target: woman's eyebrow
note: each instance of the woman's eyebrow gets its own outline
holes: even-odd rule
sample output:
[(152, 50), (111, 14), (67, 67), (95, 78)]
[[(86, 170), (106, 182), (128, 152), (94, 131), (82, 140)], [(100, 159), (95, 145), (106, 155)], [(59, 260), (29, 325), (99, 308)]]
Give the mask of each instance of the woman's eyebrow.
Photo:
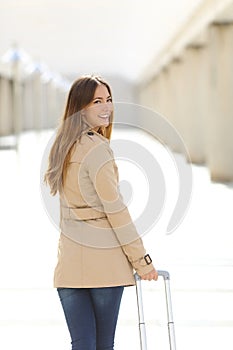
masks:
[[(103, 100), (103, 97), (97, 97), (92, 100), (100, 99)], [(107, 99), (112, 97), (110, 96), (110, 94), (107, 98)]]

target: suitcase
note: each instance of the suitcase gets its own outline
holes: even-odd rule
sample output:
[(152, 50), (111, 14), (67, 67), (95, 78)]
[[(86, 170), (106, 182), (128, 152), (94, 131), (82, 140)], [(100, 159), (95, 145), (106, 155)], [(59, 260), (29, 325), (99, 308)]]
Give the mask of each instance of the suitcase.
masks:
[[(175, 334), (173, 316), (172, 311), (172, 307), (170, 287), (170, 277), (169, 272), (160, 270), (161, 271), (157, 271), (159, 276), (159, 277), (163, 277), (165, 289), (166, 300), (168, 328), (169, 342), (170, 346), (170, 350), (176, 350)], [(134, 276), (135, 277), (136, 285), (137, 302), (138, 310), (139, 331), (140, 335), (140, 346), (141, 350), (147, 350), (147, 346), (146, 331), (144, 317), (143, 304), (142, 291), (141, 280), (138, 274), (136, 272)]]

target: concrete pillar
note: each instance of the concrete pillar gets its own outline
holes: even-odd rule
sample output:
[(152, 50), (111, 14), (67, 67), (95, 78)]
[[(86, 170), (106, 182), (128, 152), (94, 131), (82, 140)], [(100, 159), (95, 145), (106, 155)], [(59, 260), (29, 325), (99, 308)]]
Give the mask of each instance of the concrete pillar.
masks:
[(163, 70), (161, 70), (157, 76), (154, 82), (154, 108), (159, 114), (163, 114), (164, 106), (163, 107), (164, 101), (164, 95), (163, 91), (164, 89), (163, 74)]
[[(183, 122), (184, 100), (184, 96), (185, 92), (183, 74), (183, 61), (180, 57), (173, 60), (169, 63), (169, 67), (170, 73), (169, 80), (170, 90), (169, 99), (172, 99), (172, 103), (171, 103), (173, 111), (169, 114), (173, 116), (171, 121), (176, 131), (180, 136), (183, 139), (184, 134), (183, 129)], [(182, 152), (183, 148), (180, 142), (173, 142), (173, 150), (177, 152)]]
[(6, 77), (2, 76), (0, 78), (0, 137), (3, 136), (8, 136), (13, 134), (14, 132), (13, 117), (12, 118), (13, 110), (13, 87), (12, 80)]
[(48, 104), (47, 109), (48, 107), (48, 119), (46, 124), (47, 126), (47, 128), (52, 128), (57, 127), (58, 124), (61, 116), (62, 115), (62, 111), (58, 111), (57, 102), (57, 85), (51, 80), (47, 86), (48, 90), (47, 92)]
[(183, 97), (183, 89), (181, 76), (177, 72), (174, 67), (179, 66), (179, 73), (182, 66), (177, 60), (176, 63), (163, 68), (158, 74), (145, 88), (141, 86), (140, 93), (140, 102), (143, 103), (153, 110), (147, 112), (147, 116), (139, 118), (139, 125), (144, 125), (146, 130), (150, 130), (152, 134), (174, 151), (186, 154), (183, 144), (179, 135), (178, 136), (178, 131), (180, 131), (180, 123), (177, 129), (177, 119), (181, 120), (180, 116), (182, 111), (178, 107), (183, 107), (182, 99)]
[(147, 84), (139, 87), (137, 91), (139, 103), (140, 107), (141, 106), (137, 120), (137, 125), (141, 127), (143, 128), (141, 129), (151, 130), (153, 134), (154, 133), (156, 128), (155, 123), (155, 116), (158, 109), (158, 78), (159, 77), (155, 76), (151, 78), (151, 79)]
[[(163, 141), (167, 144), (169, 148), (173, 150), (177, 149), (179, 143), (175, 133), (173, 131), (175, 127), (174, 123), (175, 113), (175, 109), (174, 92), (174, 86), (171, 81), (172, 75), (170, 64), (161, 70), (159, 74), (159, 83), (158, 90), (159, 101), (158, 110), (161, 116), (164, 120), (164, 125), (163, 130), (160, 130), (164, 137)], [(168, 123), (170, 126), (169, 128)]]
[(20, 135), (22, 130), (23, 124), (23, 88), (21, 70), (22, 69), (21, 64), (20, 58), (21, 57), (17, 56), (11, 62), (12, 66), (12, 70), (13, 98), (13, 105), (12, 112), (13, 120), (14, 134), (16, 141), (16, 148), (18, 148)]
[(32, 75), (29, 75), (26, 80), (25, 78), (24, 85), (23, 104), (24, 108), (23, 121), (23, 130), (25, 131), (29, 130), (33, 130), (34, 126), (34, 120), (33, 115), (34, 111), (33, 94), (34, 94), (33, 90), (33, 86)]
[(207, 163), (210, 170), (211, 179), (215, 181), (233, 181), (233, 23), (224, 24), (218, 23), (216, 24), (212, 24), (210, 28), (210, 51), (211, 55), (210, 62), (210, 85), (211, 83), (210, 96), (211, 112), (208, 118), (208, 131), (207, 136), (208, 140), (207, 147)]
[(184, 82), (183, 99), (182, 128), (184, 141), (188, 149), (191, 161), (198, 164), (204, 163), (205, 157), (204, 134), (204, 119), (205, 117), (202, 112), (203, 110), (203, 104), (209, 101), (203, 101), (204, 89), (207, 89), (207, 84), (203, 84), (202, 73), (203, 75), (202, 63), (203, 65), (202, 47), (198, 46), (190, 46), (185, 49), (183, 60), (183, 74), (181, 78)]
[(33, 102), (34, 106), (33, 110), (34, 110), (33, 116), (34, 120), (34, 130), (39, 131), (41, 131), (43, 123), (42, 124), (43, 114), (43, 108), (42, 89), (42, 85), (41, 74), (40, 70), (39, 70), (34, 73), (33, 82)]
[(43, 105), (42, 122), (42, 129), (46, 129), (50, 128), (49, 121), (49, 111), (48, 106), (49, 104), (48, 97), (49, 81), (45, 81), (43, 82), (42, 91), (42, 97)]
[(44, 106), (42, 93), (43, 85), (41, 80), (41, 76), (40, 72), (35, 71), (28, 76), (24, 81), (23, 108), (24, 112), (23, 117), (23, 130), (33, 130), (38, 131), (42, 130), (43, 126), (43, 118), (45, 117), (44, 112)]
[(198, 120), (199, 122), (197, 126), (197, 137), (196, 141), (192, 139), (192, 143), (196, 143), (193, 149), (195, 149), (198, 154), (198, 158), (196, 161), (198, 164), (204, 162), (206, 165), (208, 156), (207, 157), (208, 141), (208, 136), (210, 124), (211, 108), (211, 100), (210, 96), (211, 92), (210, 79), (210, 57), (209, 36), (207, 35), (208, 42), (204, 45), (200, 47), (196, 47), (194, 50), (196, 51), (196, 59), (197, 67), (196, 65), (197, 72), (195, 82), (196, 80), (196, 87), (198, 94), (198, 98), (195, 103), (195, 107), (198, 114)]
[(158, 137), (160, 141), (164, 143), (170, 147), (171, 145), (171, 136), (167, 127), (167, 122), (165, 121), (169, 118), (167, 116), (168, 110), (167, 106), (168, 102), (167, 91), (168, 71), (165, 66), (158, 74), (154, 80), (153, 89), (154, 90), (153, 105), (154, 114), (152, 122), (152, 130), (154, 130), (154, 134)]
[[(57, 114), (59, 119), (64, 113), (65, 106), (67, 94), (68, 92), (64, 90), (64, 87), (60, 86), (57, 91)], [(57, 121), (55, 125), (56, 127), (57, 123)]]
[(159, 76), (159, 92), (158, 90), (159, 96), (159, 111), (164, 118), (169, 119), (169, 98), (168, 94), (169, 86), (168, 88), (169, 76), (169, 71), (168, 67), (165, 67), (160, 71)]
[(154, 82), (155, 78), (152, 78), (147, 84), (142, 87), (140, 87), (137, 91), (138, 96), (139, 104), (147, 108), (154, 108)]
[(164, 114), (167, 119), (171, 124), (172, 128), (176, 130), (175, 134), (171, 135), (170, 134), (169, 145), (172, 150), (176, 152), (181, 152), (180, 143), (177, 139), (176, 135), (174, 135), (178, 132), (179, 126), (178, 122), (180, 113), (181, 94), (180, 83), (181, 79), (179, 77), (178, 72), (180, 67), (181, 61), (177, 59), (170, 62), (167, 68), (166, 81), (165, 87), (164, 91), (166, 99), (165, 104), (165, 110)]
[(150, 79), (150, 81), (145, 85), (140, 85), (137, 89), (138, 100), (141, 106), (143, 106), (146, 108), (150, 108), (154, 110), (157, 110), (158, 108), (158, 76), (155, 76)]

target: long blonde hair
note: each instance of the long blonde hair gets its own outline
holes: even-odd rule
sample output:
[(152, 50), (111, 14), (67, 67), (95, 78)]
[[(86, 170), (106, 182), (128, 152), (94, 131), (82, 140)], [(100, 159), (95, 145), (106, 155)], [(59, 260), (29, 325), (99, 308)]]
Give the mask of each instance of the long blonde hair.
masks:
[[(86, 124), (81, 115), (81, 110), (87, 106), (93, 99), (96, 89), (100, 84), (105, 85), (111, 97), (112, 97), (111, 88), (101, 77), (94, 75), (82, 76), (74, 82), (71, 87), (68, 96), (65, 108), (65, 111), (58, 128), (55, 140), (50, 151), (48, 168), (43, 179), (50, 187), (51, 194), (54, 195), (62, 190), (63, 181), (65, 177), (72, 147), (84, 131), (89, 129), (89, 126)], [(112, 131), (113, 113), (112, 111), (110, 118), (110, 122), (108, 127), (99, 127), (98, 132), (110, 140)]]

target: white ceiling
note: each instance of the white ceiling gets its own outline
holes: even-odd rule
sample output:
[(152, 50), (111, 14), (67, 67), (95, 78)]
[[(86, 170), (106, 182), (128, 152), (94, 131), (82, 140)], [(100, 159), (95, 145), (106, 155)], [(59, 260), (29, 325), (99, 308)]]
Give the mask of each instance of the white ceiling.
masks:
[(0, 0), (0, 57), (9, 49), (13, 42), (25, 50), (36, 60), (44, 61), (53, 70), (68, 76), (89, 73), (98, 73), (102, 75), (109, 75), (122, 76), (131, 81), (136, 81), (148, 63), (161, 51), (189, 17), (193, 11), (203, 0), (27, 0)]

